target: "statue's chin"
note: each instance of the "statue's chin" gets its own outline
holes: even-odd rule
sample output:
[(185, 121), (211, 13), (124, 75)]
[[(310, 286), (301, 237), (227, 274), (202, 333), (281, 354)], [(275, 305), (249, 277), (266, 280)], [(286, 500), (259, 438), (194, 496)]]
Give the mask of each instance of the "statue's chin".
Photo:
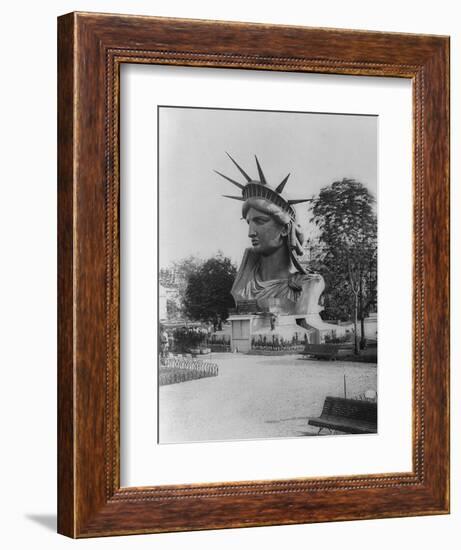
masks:
[(270, 256), (278, 251), (280, 247), (262, 247), (258, 244), (259, 245), (253, 245), (252, 249), (256, 254), (267, 257)]

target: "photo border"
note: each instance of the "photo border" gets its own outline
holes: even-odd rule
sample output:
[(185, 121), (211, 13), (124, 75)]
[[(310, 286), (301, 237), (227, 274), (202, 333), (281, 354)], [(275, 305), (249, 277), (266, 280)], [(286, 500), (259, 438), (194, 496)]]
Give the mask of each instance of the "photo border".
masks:
[[(282, 114), (312, 115), (352, 117), (371, 117), (378, 120), (380, 114), (372, 113), (336, 112), (327, 112), (304, 110), (292, 110), (269, 108), (260, 109), (252, 108), (200, 106), (192, 105), (181, 105), (157, 104), (157, 120), (156, 124), (157, 142), (157, 184), (158, 188), (157, 193), (157, 237), (156, 241), (157, 251), (157, 262), (158, 270), (160, 270), (160, 200), (160, 149), (161, 145), (160, 140), (160, 109), (189, 109), (197, 111), (203, 110), (210, 111), (232, 111), (257, 113)], [(157, 395), (157, 431), (156, 444), (169, 444), (218, 442), (225, 442), (239, 440), (255, 440), (268, 439), (267, 437), (260, 436), (223, 439), (201, 439), (194, 441), (182, 441), (160, 442), (160, 385), (158, 375), (158, 371), (160, 364), (160, 358), (157, 358), (156, 365), (156, 369), (157, 377), (156, 381)], [(160, 283), (159, 272), (157, 272), (157, 304), (159, 305)], [(160, 317), (160, 310), (158, 305), (156, 318), (157, 326), (161, 326)], [(291, 436), (281, 435), (268, 438), (271, 439), (285, 439)], [(376, 124), (375, 132), (376, 134), (376, 141), (378, 141), (378, 128)], [(376, 163), (375, 170), (377, 180), (378, 178), (378, 167)], [(373, 434), (379, 433), (377, 429)]]
[[(58, 532), (74, 538), (127, 534), (377, 518), (449, 513), (449, 37), (329, 29), (87, 13), (72, 13), (58, 18), (58, 487)], [(387, 474), (314, 478), (305, 477), (296, 479), (139, 487), (120, 487), (120, 269), (119, 231), (120, 175), (119, 165), (120, 63), (135, 63), (410, 78), (413, 85), (413, 201), (413, 471)]]

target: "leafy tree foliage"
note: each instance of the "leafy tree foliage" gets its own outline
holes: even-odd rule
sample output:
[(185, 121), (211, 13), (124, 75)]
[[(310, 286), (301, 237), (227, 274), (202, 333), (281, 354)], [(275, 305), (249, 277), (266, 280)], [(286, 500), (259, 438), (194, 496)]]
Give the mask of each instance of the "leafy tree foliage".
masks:
[(189, 319), (215, 323), (219, 320), (224, 320), (228, 318), (230, 308), (234, 307), (234, 301), (230, 293), (236, 274), (236, 268), (230, 259), (220, 253), (215, 257), (209, 259), (189, 274), (184, 299), (184, 311)]
[[(185, 309), (186, 291), (189, 279), (192, 275), (198, 271), (203, 263), (202, 259), (194, 255), (190, 255), (182, 259), (173, 263), (169, 271), (174, 272), (174, 285), (178, 291), (179, 301), (179, 311), (174, 311), (175, 315), (173, 316), (181, 316), (186, 314)], [(167, 301), (167, 311), (169, 305)], [(172, 306), (171, 313), (173, 313), (173, 308)]]
[(191, 274), (197, 272), (203, 263), (202, 259), (198, 257), (193, 255), (186, 256), (187, 257), (173, 263), (173, 268), (176, 273), (176, 286), (180, 289), (180, 294), (184, 294), (187, 286), (187, 282)]
[(181, 310), (174, 300), (168, 299), (167, 300), (166, 304), (167, 308), (167, 318), (170, 320), (178, 318), (181, 316)]
[(352, 179), (343, 179), (323, 188), (311, 205), (312, 219), (319, 231), (319, 243), (311, 263), (311, 267), (318, 270), (324, 277), (326, 282), (326, 291), (324, 295), (325, 314), (327, 318), (353, 319), (355, 323), (355, 340), (356, 352), (358, 351), (357, 330), (357, 320), (360, 319), (362, 324), (362, 340), (364, 336), (363, 320), (376, 305), (377, 269), (377, 217), (374, 209), (375, 199), (364, 185)]

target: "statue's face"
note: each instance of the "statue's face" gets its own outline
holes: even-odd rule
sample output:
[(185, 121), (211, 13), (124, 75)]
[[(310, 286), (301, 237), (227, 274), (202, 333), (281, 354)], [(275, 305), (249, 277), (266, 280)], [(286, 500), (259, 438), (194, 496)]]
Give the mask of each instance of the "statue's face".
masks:
[(248, 224), (248, 235), (251, 240), (255, 252), (264, 255), (270, 255), (284, 244), (283, 238), (287, 235), (287, 228), (279, 223), (270, 215), (250, 207), (245, 218)]

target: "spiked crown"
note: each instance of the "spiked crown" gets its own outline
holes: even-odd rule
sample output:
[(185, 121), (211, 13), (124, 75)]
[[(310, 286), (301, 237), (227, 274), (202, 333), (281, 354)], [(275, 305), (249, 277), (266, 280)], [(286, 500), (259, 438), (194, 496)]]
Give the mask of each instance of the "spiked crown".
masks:
[(245, 201), (251, 198), (259, 198), (267, 200), (271, 202), (288, 214), (292, 222), (296, 222), (296, 212), (291, 205), (309, 201), (311, 199), (305, 199), (289, 200), (283, 197), (282, 193), (290, 175), (289, 173), (274, 189), (268, 185), (267, 181), (261, 167), (257, 157), (255, 156), (259, 180), (252, 179), (238, 164), (228, 153), (226, 153), (231, 160), (246, 180), (246, 184), (242, 184), (227, 176), (215, 170), (216, 173), (233, 184), (241, 190), (241, 196), (223, 195), (224, 197), (240, 201)]
[(289, 223), (288, 242), (288, 248), (292, 262), (296, 269), (301, 273), (306, 273), (305, 269), (300, 263), (296, 256), (303, 256), (302, 244), (303, 246), (304, 236), (300, 227), (296, 222), (296, 213), (292, 205), (309, 201), (313, 199), (303, 199), (289, 200), (283, 197), (282, 193), (290, 175), (289, 173), (275, 188), (270, 187), (268, 184), (257, 157), (255, 156), (259, 180), (252, 179), (237, 163), (228, 153), (226, 153), (237, 168), (246, 180), (246, 184), (242, 184), (223, 174), (215, 170), (216, 173), (233, 184), (241, 190), (241, 196), (224, 195), (224, 197), (244, 202), (253, 198), (266, 200), (280, 208), (283, 213), (287, 215), (287, 223)]

